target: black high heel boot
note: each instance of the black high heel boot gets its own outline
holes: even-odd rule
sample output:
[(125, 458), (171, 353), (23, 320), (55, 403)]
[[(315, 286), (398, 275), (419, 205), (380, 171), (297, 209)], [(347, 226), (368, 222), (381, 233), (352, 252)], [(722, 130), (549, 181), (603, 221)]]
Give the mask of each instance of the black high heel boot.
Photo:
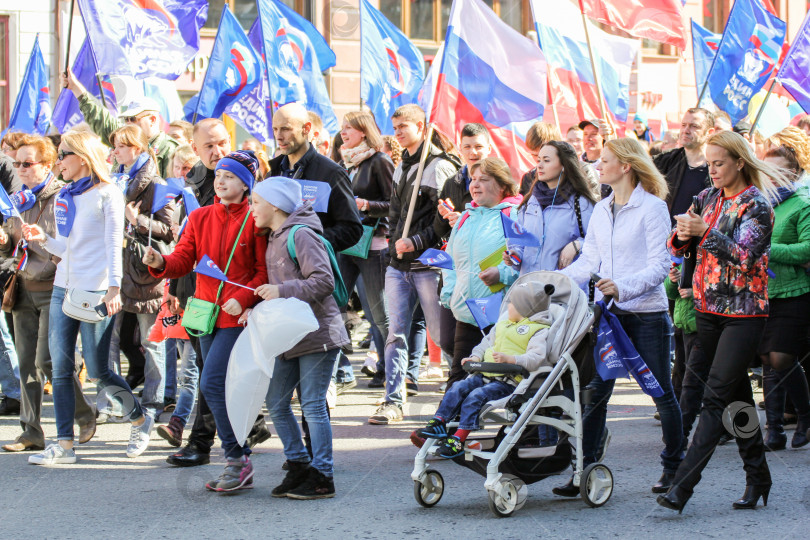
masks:
[(681, 514), (691, 495), (678, 488), (673, 486), (666, 494), (657, 496), (657, 503), (666, 508), (673, 510), (677, 510), (679, 514)]
[(784, 411), (786, 393), (782, 381), (782, 373), (766, 365), (763, 368), (763, 388), (767, 427), (764, 439), (765, 451), (777, 451), (785, 449), (787, 444), (787, 436), (784, 430), (782, 418)]
[(742, 497), (736, 501), (732, 505), (734, 509), (751, 509), (755, 508), (760, 497), (761, 496), (763, 500), (763, 506), (767, 506), (768, 497), (771, 486), (769, 485), (764, 486), (756, 485), (747, 485), (744, 493)]

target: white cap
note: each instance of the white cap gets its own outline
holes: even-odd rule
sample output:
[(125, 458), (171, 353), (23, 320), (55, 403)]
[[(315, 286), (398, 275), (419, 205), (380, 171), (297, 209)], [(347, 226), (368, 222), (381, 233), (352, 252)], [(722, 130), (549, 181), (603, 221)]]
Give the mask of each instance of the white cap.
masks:
[(159, 114), (161, 109), (159, 104), (153, 99), (144, 97), (142, 98), (134, 99), (119, 113), (119, 117), (123, 117), (136, 116), (147, 111), (151, 111)]

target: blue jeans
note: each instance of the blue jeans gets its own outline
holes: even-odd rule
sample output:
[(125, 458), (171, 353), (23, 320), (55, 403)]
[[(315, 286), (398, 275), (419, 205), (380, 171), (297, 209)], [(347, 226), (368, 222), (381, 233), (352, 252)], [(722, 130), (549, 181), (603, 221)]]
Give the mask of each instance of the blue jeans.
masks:
[(177, 394), (176, 407), (172, 416), (180, 419), (185, 426), (194, 407), (196, 399), (199, 376), (199, 373), (196, 361), (196, 353), (190, 341), (186, 339), (176, 339), (176, 346), (180, 349), (181, 358), (180, 377), (177, 388)]
[(500, 399), (509, 395), (513, 392), (514, 386), (499, 380), (485, 382), (483, 375), (479, 373), (454, 384), (447, 390), (435, 415), (446, 422), (451, 421), (460, 414), (459, 424), (458, 428), (465, 430), (476, 430), (480, 429), (478, 420), (480, 409), (489, 401)]
[(52, 363), (53, 380), (52, 380), (54, 404), (58, 440), (74, 440), (73, 427), (75, 403), (73, 376), (76, 368), (75, 355), (77, 336), (81, 333), (83, 355), (89, 378), (96, 379), (99, 394), (103, 393), (120, 403), (123, 414), (133, 421), (143, 416), (143, 411), (128, 385), (122, 377), (110, 370), (109, 355), (110, 342), (112, 335), (112, 318), (108, 317), (97, 323), (85, 323), (72, 318), (63, 313), (62, 306), (65, 294), (65, 288), (54, 286), (49, 311), (49, 323), (48, 340)]
[(201, 391), (214, 417), (218, 434), (227, 460), (237, 460), (251, 453), (250, 448), (246, 445), (240, 446), (237, 441), (228, 417), (225, 400), (225, 381), (230, 355), (234, 345), (243, 328), (239, 327), (231, 328), (216, 328), (212, 334), (205, 335), (200, 337), (200, 345), (203, 356), (203, 368), (199, 383)]
[(166, 362), (165, 375), (164, 398), (168, 400), (176, 399), (177, 395), (177, 357), (178, 351), (177, 338), (168, 338), (164, 343), (164, 351)]
[(150, 313), (146, 314), (138, 313), (136, 317), (139, 327), (141, 345), (145, 352), (144, 378), (143, 391), (141, 401), (142, 406), (150, 417), (156, 419), (164, 407), (165, 375), (166, 366), (165, 347), (163, 343), (149, 341), (148, 337), (157, 319), (157, 313)]
[(333, 477), (333, 460), (331, 423), (327, 413), (326, 394), (339, 349), (333, 349), (322, 353), (316, 353), (288, 359), (277, 359), (266, 399), (266, 404), (277, 433), (283, 445), (285, 457), (291, 461), (306, 463), (310, 461), (310, 456), (302, 440), (302, 436), (291, 406), (292, 393), (295, 388), (299, 387), (299, 400), (303, 416), (308, 425), (312, 446), (312, 466), (327, 477)]
[[(407, 341), (409, 358), (406, 373), (407, 377), (416, 383), (419, 375), (420, 364), (427, 344), (427, 330), (425, 318), (421, 307), (418, 303), (414, 311)], [(385, 358), (384, 349), (379, 349), (378, 348), (378, 359), (376, 369), (378, 373), (385, 373)], [(379, 350), (383, 350), (383, 354), (379, 354)]]
[[(670, 346), (671, 326), (668, 314), (664, 312), (644, 313), (617, 314), (619, 321), (638, 352), (658, 381), (664, 392), (663, 396), (653, 399), (660, 415), (665, 448), (660, 455), (664, 472), (674, 474), (683, 458), (682, 445), (683, 430), (680, 409), (671, 384), (670, 361)], [(597, 373), (587, 387), (593, 390), (591, 402), (585, 407), (583, 425), (584, 438), (583, 443), (583, 451), (586, 465), (596, 462), (603, 431), (606, 426), (607, 405), (616, 382), (612, 380), (603, 381)]]
[[(386, 271), (385, 293), (389, 312), (389, 330), (385, 348), (386, 378), (386, 392), (385, 401), (401, 405), (403, 401), (403, 384), (408, 367), (409, 355), (407, 339), (410, 332), (413, 313), (418, 303), (424, 312), (427, 328), (434, 341), (440, 340), (440, 319), (438, 290), (439, 274), (432, 270), (403, 272), (389, 266)], [(418, 378), (418, 365), (417, 363), (414, 383)], [(420, 359), (424, 350), (419, 350)]]
[(0, 313), (0, 391), (5, 397), (19, 401), (21, 398), (21, 391), (18, 359), (15, 347), (9, 331), (5, 315), (4, 313)]

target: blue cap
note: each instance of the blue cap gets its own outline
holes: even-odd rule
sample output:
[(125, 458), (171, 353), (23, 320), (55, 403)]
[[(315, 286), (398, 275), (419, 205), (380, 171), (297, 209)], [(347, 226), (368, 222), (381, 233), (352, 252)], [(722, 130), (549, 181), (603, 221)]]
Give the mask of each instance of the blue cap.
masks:
[(245, 183), (251, 191), (255, 181), (257, 171), (259, 170), (259, 163), (252, 151), (239, 151), (232, 152), (218, 162), (215, 170), (223, 169), (232, 173)]
[(255, 185), (253, 192), (269, 203), (287, 214), (291, 214), (297, 209), (302, 206), (302, 190), (301, 185), (298, 181), (284, 177), (276, 176), (269, 177)]

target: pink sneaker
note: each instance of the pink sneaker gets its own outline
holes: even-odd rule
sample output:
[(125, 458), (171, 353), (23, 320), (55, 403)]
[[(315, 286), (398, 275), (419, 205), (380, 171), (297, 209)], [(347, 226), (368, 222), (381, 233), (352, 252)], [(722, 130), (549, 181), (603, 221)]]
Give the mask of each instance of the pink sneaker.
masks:
[(244, 489), (250, 489), (254, 486), (252, 480), (254, 472), (251, 462), (247, 456), (243, 456), (240, 460), (229, 460), (222, 474), (215, 480), (210, 481), (206, 484), (206, 488), (211, 491), (215, 491), (219, 493), (229, 493)]

